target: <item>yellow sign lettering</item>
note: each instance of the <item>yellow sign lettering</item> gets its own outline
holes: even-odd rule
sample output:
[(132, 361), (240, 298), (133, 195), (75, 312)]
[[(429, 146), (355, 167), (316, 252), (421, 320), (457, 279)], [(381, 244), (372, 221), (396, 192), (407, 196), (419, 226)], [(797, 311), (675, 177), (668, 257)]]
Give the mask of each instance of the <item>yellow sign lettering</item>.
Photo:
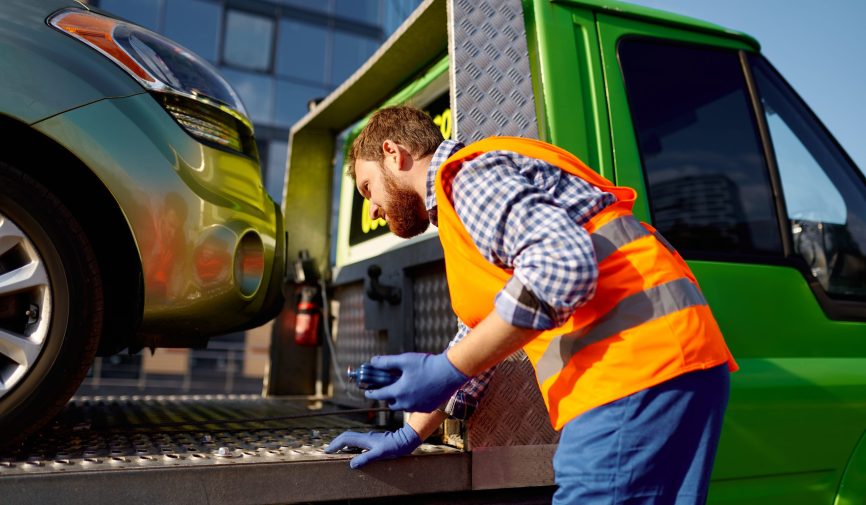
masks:
[(434, 123), (439, 127), (442, 134), (443, 138), (447, 140), (451, 138), (452, 132), (452, 124), (451, 109), (447, 108), (441, 113), (443, 114), (438, 115), (433, 118)]
[(378, 218), (374, 220), (370, 217), (370, 201), (364, 198), (361, 213), (361, 229), (364, 234), (366, 234), (377, 229), (377, 228), (386, 226), (387, 222), (383, 218)]

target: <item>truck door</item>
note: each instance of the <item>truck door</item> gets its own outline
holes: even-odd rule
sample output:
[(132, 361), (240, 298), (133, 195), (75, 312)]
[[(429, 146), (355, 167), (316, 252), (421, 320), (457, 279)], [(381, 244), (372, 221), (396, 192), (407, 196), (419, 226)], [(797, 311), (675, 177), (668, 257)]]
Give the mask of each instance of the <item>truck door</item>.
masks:
[(863, 176), (810, 111), (746, 38), (680, 22), (657, 23), (598, 13), (597, 20), (608, 96), (616, 182), (637, 188), (641, 196), (635, 213), (653, 224), (679, 249), (694, 271), (742, 370), (732, 376), (731, 396), (711, 486), (711, 503), (832, 503), (846, 463), (866, 427), (866, 237), (866, 187)]

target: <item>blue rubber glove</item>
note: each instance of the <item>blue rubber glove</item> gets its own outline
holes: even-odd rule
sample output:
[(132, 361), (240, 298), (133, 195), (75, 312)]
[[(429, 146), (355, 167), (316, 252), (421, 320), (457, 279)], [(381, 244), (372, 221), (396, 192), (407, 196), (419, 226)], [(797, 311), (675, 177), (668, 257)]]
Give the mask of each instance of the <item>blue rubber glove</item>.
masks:
[(382, 433), (359, 433), (348, 431), (341, 434), (331, 442), (325, 450), (326, 453), (331, 454), (347, 447), (356, 447), (363, 448), (368, 450), (350, 460), (350, 468), (356, 469), (372, 461), (395, 458), (409, 454), (422, 444), (419, 436), (412, 427), (407, 424), (397, 431)]
[(395, 370), (399, 370), (403, 373), (398, 380), (392, 384), (378, 389), (365, 391), (365, 396), (369, 399), (385, 401), (392, 410), (403, 410), (411, 412), (432, 412), (450, 398), (458, 388), (470, 379), (461, 372), (450, 362), (445, 354), (404, 353), (399, 355), (373, 357), (370, 362), (374, 367)]

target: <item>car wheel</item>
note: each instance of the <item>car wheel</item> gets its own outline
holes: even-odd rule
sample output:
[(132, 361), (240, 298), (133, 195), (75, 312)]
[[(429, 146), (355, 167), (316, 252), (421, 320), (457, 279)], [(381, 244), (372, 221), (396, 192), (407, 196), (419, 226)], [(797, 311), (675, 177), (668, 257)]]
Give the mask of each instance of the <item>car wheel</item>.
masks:
[(0, 434), (0, 445), (11, 446), (46, 423), (61, 410), (83, 380), (96, 352), (102, 329), (103, 302), (101, 277), (93, 249), (82, 229), (66, 206), (45, 187), (13, 166), (0, 162), (0, 297)]

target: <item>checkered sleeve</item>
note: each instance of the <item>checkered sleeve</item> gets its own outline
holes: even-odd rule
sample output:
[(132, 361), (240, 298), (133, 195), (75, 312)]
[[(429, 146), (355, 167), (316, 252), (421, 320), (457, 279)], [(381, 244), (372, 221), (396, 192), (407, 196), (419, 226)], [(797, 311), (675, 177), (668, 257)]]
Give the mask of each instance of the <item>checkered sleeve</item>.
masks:
[[(468, 420), (474, 412), (482, 400), (495, 371), (494, 366), (471, 379), (458, 390), (448, 401), (442, 410), (451, 417), (461, 420)], [(448, 346), (449, 349), (469, 333), (470, 328), (458, 319), (458, 331)]]
[(560, 326), (573, 314), (574, 310), (594, 296), (598, 272), (596, 257), (589, 235), (580, 224), (610, 202), (606, 194), (579, 178), (565, 174), (558, 168), (539, 160), (504, 151), (494, 151), (480, 156), (465, 164), (453, 179), (451, 196), (457, 213), (482, 255), (497, 266), (513, 271), (512, 278), (496, 297), (495, 308), (500, 317), (516, 326), (543, 330)]

